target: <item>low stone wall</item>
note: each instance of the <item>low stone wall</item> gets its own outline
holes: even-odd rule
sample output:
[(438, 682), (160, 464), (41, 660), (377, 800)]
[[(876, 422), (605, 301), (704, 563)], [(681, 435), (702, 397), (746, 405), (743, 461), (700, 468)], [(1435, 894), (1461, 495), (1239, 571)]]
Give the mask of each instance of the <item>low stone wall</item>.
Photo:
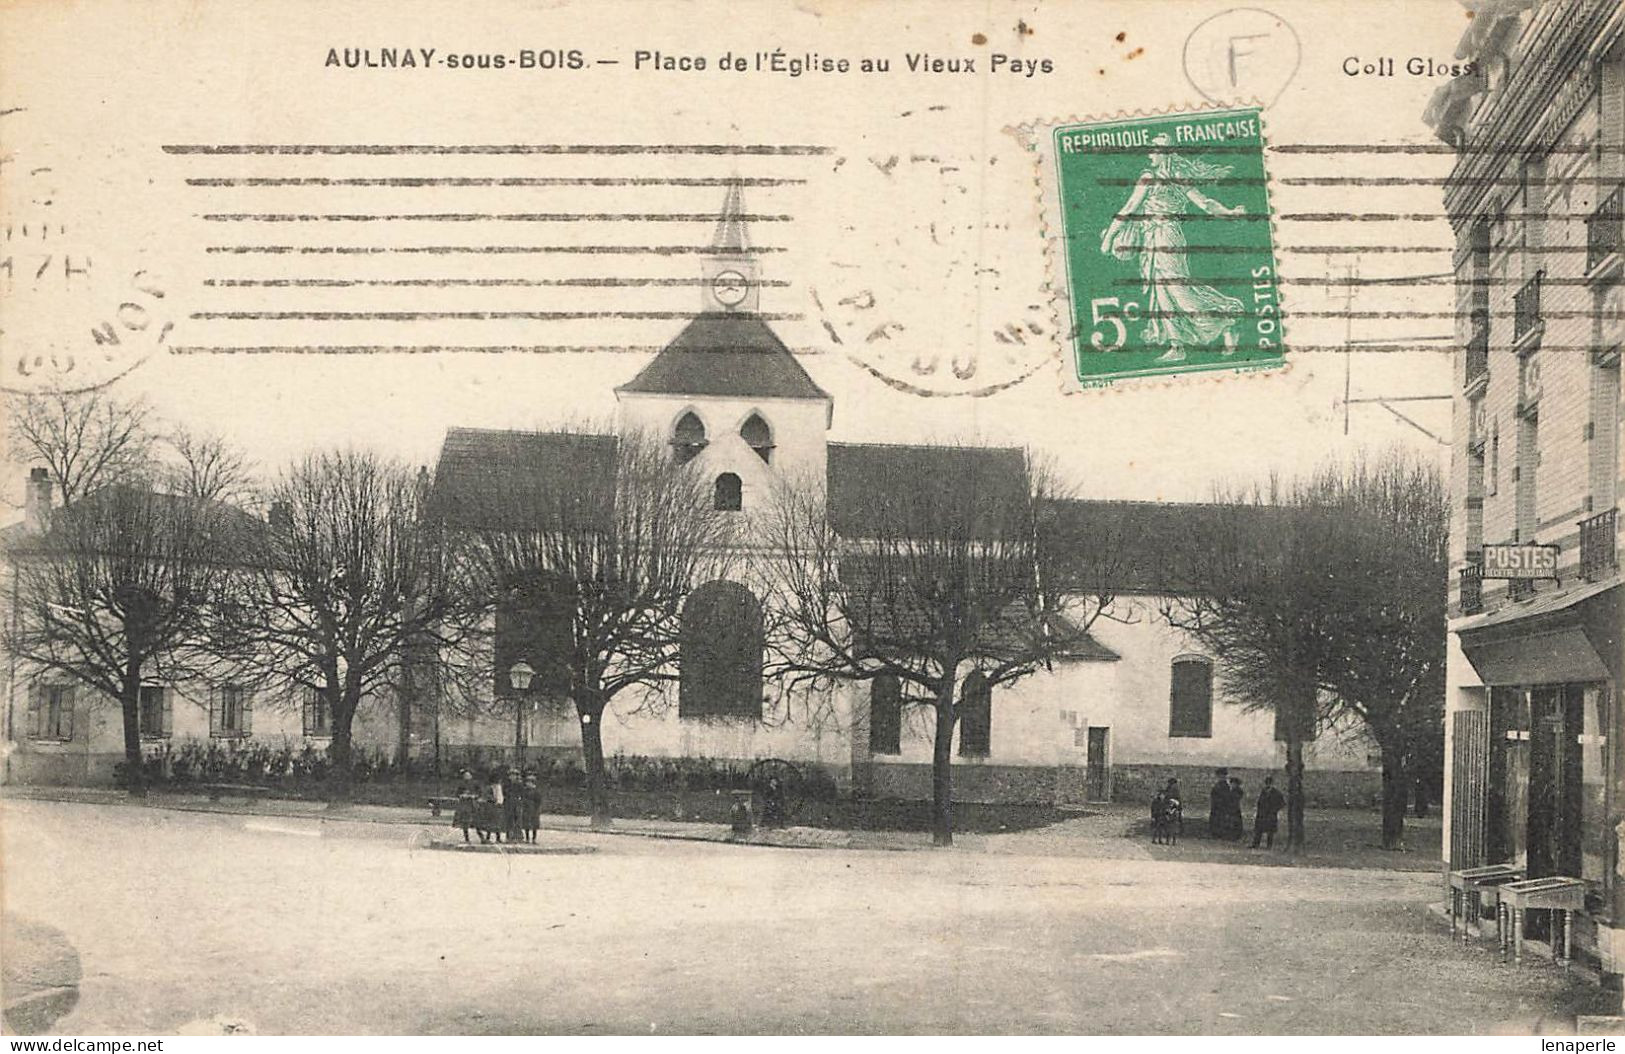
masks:
[[(1024, 803), (1051, 804), (1056, 800), (1057, 770), (1052, 766), (1028, 766), (963, 763), (956, 761), (953, 768), (953, 797), (955, 801), (979, 803)], [(869, 766), (856, 766), (854, 774), (854, 783), (860, 793), (877, 798), (901, 800), (929, 800), (932, 796), (932, 769), (930, 764), (877, 762)]]
[(124, 759), (122, 754), (89, 754), (77, 751), (70, 753), (50, 753), (19, 750), (10, 754), (5, 762), (5, 782), (14, 784), (40, 786), (79, 786), (112, 785), (115, 766)]

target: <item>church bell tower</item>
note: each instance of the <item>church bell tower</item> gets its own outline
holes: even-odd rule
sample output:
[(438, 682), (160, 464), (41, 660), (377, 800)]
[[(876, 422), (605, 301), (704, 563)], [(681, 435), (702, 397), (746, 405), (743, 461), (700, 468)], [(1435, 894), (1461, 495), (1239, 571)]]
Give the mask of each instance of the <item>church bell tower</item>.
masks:
[(746, 228), (741, 185), (736, 181), (730, 185), (702, 272), (702, 311), (708, 314), (719, 312), (753, 314), (759, 311), (759, 268), (755, 257), (751, 252)]

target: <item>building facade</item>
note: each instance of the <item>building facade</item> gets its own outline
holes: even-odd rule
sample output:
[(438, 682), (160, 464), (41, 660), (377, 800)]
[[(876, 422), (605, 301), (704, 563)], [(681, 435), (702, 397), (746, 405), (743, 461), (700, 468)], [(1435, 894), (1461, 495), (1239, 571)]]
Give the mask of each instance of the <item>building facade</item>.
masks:
[(1476, 60), (1476, 71), (1441, 91), (1428, 114), (1440, 136), (1459, 152), (1444, 195), (1456, 236), (1457, 339), (1452, 490), (1450, 627), (1447, 683), (1445, 869), (1515, 861), (1532, 877), (1560, 875), (1585, 881), (1587, 910), (1574, 931), (1576, 947), (1611, 973), (1625, 969), (1625, 884), (1620, 877), (1619, 828), (1625, 803), (1624, 717), (1618, 696), (1622, 664), (1618, 508), (1622, 486), (1620, 352), (1625, 333), (1621, 203), (1625, 174), (1625, 55), (1622, 51), (1622, 8), (1613, 0), (1548, 0), (1486, 6), (1475, 17), (1457, 55)]

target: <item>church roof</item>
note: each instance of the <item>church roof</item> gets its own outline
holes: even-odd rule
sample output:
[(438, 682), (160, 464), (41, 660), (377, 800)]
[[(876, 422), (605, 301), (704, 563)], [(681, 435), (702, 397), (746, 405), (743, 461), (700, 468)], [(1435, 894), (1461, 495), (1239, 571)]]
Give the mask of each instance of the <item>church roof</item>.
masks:
[(618, 391), (635, 393), (829, 400), (828, 394), (815, 383), (778, 336), (762, 319), (750, 313), (714, 312), (697, 315), (654, 359)]
[(872, 537), (878, 532), (889, 532), (888, 520), (900, 526), (949, 514), (991, 517), (1001, 509), (1024, 504), (1028, 494), (1025, 454), (1020, 448), (832, 443), (827, 446), (827, 504), (830, 523), (838, 533), (850, 537)]
[(450, 428), (442, 444), (431, 500), (435, 512), (453, 526), (472, 529), (521, 530), (535, 526), (540, 512), (556, 513), (561, 500), (572, 503), (585, 519), (600, 518), (608, 526), (618, 446), (617, 437), (599, 434)]
[(1175, 594), (1191, 592), (1197, 574), (1193, 563), (1211, 539), (1233, 537), (1242, 541), (1257, 540), (1261, 545), (1279, 534), (1276, 526), (1291, 510), (1268, 505), (1075, 500), (1055, 500), (1045, 509), (1039, 525), (1047, 540), (1063, 554), (1076, 554), (1076, 559), (1061, 564), (1070, 588), (1089, 591), (1103, 587), (1121, 592)]

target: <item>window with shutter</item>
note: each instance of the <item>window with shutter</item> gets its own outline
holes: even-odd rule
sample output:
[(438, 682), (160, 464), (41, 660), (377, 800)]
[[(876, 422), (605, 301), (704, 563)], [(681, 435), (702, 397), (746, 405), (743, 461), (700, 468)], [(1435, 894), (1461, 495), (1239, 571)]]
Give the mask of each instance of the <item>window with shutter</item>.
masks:
[(987, 757), (990, 753), (991, 719), (991, 689), (984, 675), (979, 671), (973, 671), (966, 677), (961, 690), (959, 708), (960, 736), (959, 755), (969, 757)]
[(253, 728), (253, 693), (244, 689), (238, 689), (240, 701), (240, 733), (245, 736), (251, 735)]
[(27, 732), (30, 738), (40, 738), (43, 733), (43, 725), (42, 706), (44, 686), (36, 680), (30, 684), (28, 694)]
[(898, 677), (887, 674), (875, 678), (870, 685), (870, 718), (869, 735), (871, 752), (877, 754), (900, 755), (901, 711), (901, 692)]
[(208, 690), (209, 714), (209, 727), (211, 736), (216, 737), (223, 735), (223, 729), (221, 713), (221, 692), (214, 686), (210, 686)]
[(1170, 713), (1169, 737), (1209, 738), (1212, 734), (1212, 664), (1208, 659), (1198, 656), (1180, 656), (1173, 661), (1171, 668)]
[(54, 709), (55, 713), (54, 732), (53, 737), (65, 741), (72, 741), (74, 733), (74, 712), (75, 690), (73, 685), (64, 685), (54, 688), (58, 694)]
[(173, 713), (174, 689), (166, 688), (162, 694), (162, 727), (163, 735), (170, 737), (173, 733)]
[(142, 685), (139, 690), (138, 701), (138, 725), (141, 736), (149, 738), (160, 738), (166, 734), (166, 690), (160, 685)]

